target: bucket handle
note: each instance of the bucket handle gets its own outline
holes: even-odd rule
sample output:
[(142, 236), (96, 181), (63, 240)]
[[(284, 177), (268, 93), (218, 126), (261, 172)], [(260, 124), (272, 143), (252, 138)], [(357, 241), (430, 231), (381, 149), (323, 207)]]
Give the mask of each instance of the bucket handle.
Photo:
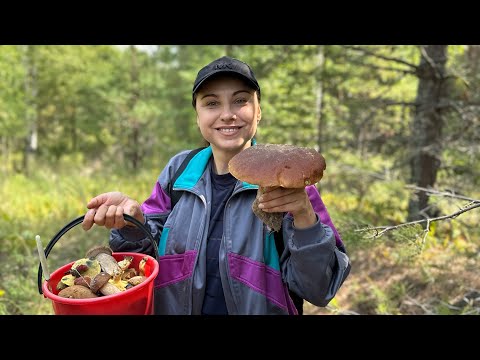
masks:
[[(47, 258), (49, 254), (53, 247), (56, 243), (64, 234), (75, 226), (83, 222), (84, 216), (83, 215), (73, 220), (62, 228), (50, 241), (47, 245), (45, 249), (45, 257)], [(156, 259), (158, 260), (158, 247), (156, 242), (149, 230), (143, 224), (133, 217), (127, 214), (123, 214), (124, 220), (134, 223), (138, 227), (143, 230), (149, 239), (152, 244), (154, 251)], [(38, 289), (40, 294), (43, 294), (42, 287), (42, 268), (40, 263), (38, 271)]]

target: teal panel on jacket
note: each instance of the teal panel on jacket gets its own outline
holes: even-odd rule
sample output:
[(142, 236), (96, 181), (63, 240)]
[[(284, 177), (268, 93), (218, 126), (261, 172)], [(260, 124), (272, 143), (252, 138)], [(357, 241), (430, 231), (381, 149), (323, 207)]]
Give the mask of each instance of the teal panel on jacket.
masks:
[(178, 178), (175, 183), (173, 187), (174, 189), (178, 187), (188, 189), (192, 189), (193, 187), (198, 181), (202, 175), (210, 158), (212, 155), (212, 150), (210, 146), (195, 155), (190, 161), (187, 166), (183, 172)]
[[(258, 189), (258, 185), (251, 184), (247, 182), (242, 182), (242, 186), (243, 188)], [(257, 143), (255, 138), (252, 138), (251, 143), (252, 146), (256, 145), (256, 143)]]
[(162, 232), (161, 237), (159, 243), (158, 250), (159, 256), (163, 256), (165, 255), (167, 240), (168, 238), (169, 228), (164, 228)]
[(242, 182), (242, 187), (245, 188), (258, 189), (258, 185), (254, 185), (247, 182)]
[(264, 244), (264, 261), (266, 265), (278, 271), (280, 271), (279, 261), (279, 257), (275, 244), (274, 234), (273, 232), (269, 232), (266, 236), (266, 238)]

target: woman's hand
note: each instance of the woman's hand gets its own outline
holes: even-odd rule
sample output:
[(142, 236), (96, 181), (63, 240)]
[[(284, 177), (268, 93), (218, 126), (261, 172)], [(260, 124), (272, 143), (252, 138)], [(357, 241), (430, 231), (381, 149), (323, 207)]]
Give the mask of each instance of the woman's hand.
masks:
[(262, 195), (259, 199), (259, 208), (266, 212), (289, 212), (293, 215), (295, 227), (299, 229), (309, 227), (315, 224), (317, 220), (315, 213), (307, 194), (304, 188), (267, 187)]
[(109, 229), (114, 228), (119, 229), (130, 223), (125, 221), (123, 214), (127, 214), (133, 217), (143, 224), (144, 222), (144, 218), (138, 202), (119, 192), (108, 192), (99, 195), (93, 198), (88, 202), (87, 207), (89, 209), (85, 215), (82, 224), (83, 229), (87, 231), (95, 224), (100, 226), (104, 226)]

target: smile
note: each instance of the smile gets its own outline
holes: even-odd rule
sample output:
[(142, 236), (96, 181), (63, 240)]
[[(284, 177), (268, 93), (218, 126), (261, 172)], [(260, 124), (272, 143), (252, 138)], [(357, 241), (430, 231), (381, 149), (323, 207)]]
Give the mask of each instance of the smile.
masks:
[(221, 132), (223, 134), (229, 134), (227, 135), (233, 134), (239, 131), (240, 129), (240, 127), (229, 127), (227, 128), (218, 128), (217, 131)]

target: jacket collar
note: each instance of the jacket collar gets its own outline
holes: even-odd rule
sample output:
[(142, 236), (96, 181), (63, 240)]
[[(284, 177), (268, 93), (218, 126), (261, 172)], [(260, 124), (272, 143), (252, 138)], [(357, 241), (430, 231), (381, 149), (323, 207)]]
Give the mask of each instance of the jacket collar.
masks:
[[(183, 172), (177, 179), (173, 185), (174, 188), (191, 189), (194, 187), (202, 176), (212, 156), (212, 150), (211, 146), (209, 146), (197, 153), (190, 161)], [(258, 189), (258, 185), (251, 184), (246, 182), (242, 182), (242, 189)], [(252, 146), (256, 145), (256, 140), (252, 138)]]

